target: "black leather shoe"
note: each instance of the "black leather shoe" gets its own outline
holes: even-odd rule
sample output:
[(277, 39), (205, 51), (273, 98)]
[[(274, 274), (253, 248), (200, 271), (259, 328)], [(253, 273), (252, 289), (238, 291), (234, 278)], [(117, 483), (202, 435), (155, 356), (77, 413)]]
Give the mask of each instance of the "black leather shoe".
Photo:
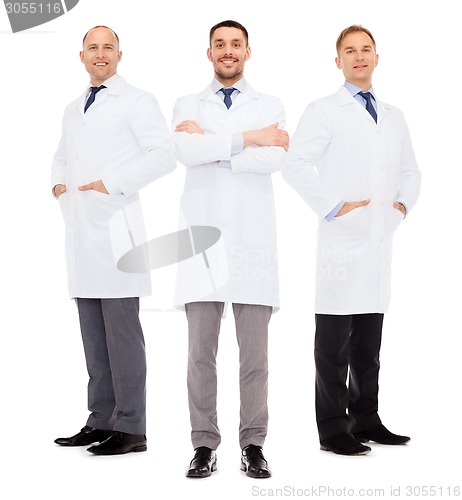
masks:
[(186, 477), (193, 478), (202, 478), (211, 476), (212, 472), (216, 471), (217, 467), (217, 459), (215, 451), (205, 446), (202, 446), (195, 449), (195, 454), (186, 473)]
[(355, 433), (354, 432), (354, 436), (356, 440), (362, 443), (369, 441), (373, 441), (380, 444), (389, 445), (401, 445), (406, 443), (410, 441), (410, 437), (393, 434), (382, 424), (377, 425), (377, 426), (367, 430)]
[(99, 445), (92, 446), (86, 450), (96, 455), (116, 455), (125, 454), (131, 452), (142, 452), (147, 450), (147, 441), (145, 435), (139, 435), (129, 434), (117, 431), (113, 431), (108, 439)]
[(54, 442), (61, 446), (87, 446), (95, 442), (103, 442), (111, 435), (112, 431), (102, 430), (93, 428), (88, 426), (84, 426), (80, 432), (71, 437), (65, 438), (57, 438)]
[(342, 432), (329, 438), (320, 440), (320, 449), (323, 451), (331, 451), (336, 454), (352, 456), (359, 455), (367, 455), (371, 450), (371, 448), (362, 444), (354, 438), (352, 434), (346, 432)]
[(242, 450), (241, 461), (241, 470), (245, 472), (248, 477), (257, 478), (269, 478), (272, 474), (267, 462), (263, 455), (262, 447), (254, 445), (248, 445)]

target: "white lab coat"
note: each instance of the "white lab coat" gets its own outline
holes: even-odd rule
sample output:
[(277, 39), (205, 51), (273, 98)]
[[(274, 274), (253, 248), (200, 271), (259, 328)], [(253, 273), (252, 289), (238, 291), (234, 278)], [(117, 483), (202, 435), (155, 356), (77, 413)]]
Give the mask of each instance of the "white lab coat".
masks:
[[(149, 295), (151, 290), (149, 268), (143, 273), (125, 273), (117, 269), (117, 259), (123, 251), (145, 242), (144, 226), (138, 191), (152, 181), (174, 170), (176, 161), (169, 131), (155, 98), (151, 95), (127, 84), (122, 77), (115, 75), (104, 83), (108, 89), (97, 94), (95, 102), (83, 113), (86, 93), (69, 105), (64, 112), (62, 137), (52, 165), (51, 185), (65, 184), (68, 190), (58, 198), (66, 227), (66, 256), (70, 297), (103, 298), (137, 297)], [(79, 191), (77, 187), (100, 179), (103, 180), (109, 195), (93, 191)]]
[(237, 154), (231, 155), (232, 135), (265, 127), (278, 121), (280, 129), (284, 127), (285, 121), (283, 106), (278, 98), (258, 93), (247, 84), (245, 90), (234, 99), (231, 108), (227, 109), (222, 99), (214, 93), (210, 85), (201, 93), (180, 98), (175, 105), (172, 123), (174, 129), (177, 124), (185, 120), (196, 120), (205, 131), (205, 135), (174, 132), (173, 137), (178, 160), (187, 167), (185, 186), (181, 202), (183, 222), (187, 227), (194, 225), (207, 225), (217, 227), (221, 232), (221, 237), (217, 244), (203, 255), (181, 262), (178, 269), (175, 305), (181, 309), (185, 303), (196, 301), (215, 301), (273, 306), (273, 310), (279, 309), (279, 289), (277, 259), (276, 222), (271, 173), (281, 170), (286, 152), (281, 147), (247, 147)]
[[(344, 86), (337, 93), (314, 102), (307, 107), (293, 137), (282, 176), (303, 198), (319, 216), (316, 280), (315, 312), (322, 314), (384, 313), (388, 309), (390, 297), (392, 242), (394, 233), (404, 217), (392, 204), (396, 201), (403, 202), (410, 211), (419, 196), (421, 175), (416, 162), (408, 129), (401, 111), (387, 104), (378, 102), (378, 120), (377, 125), (368, 112), (354, 98)], [(372, 199), (368, 206), (358, 208), (329, 222), (324, 218), (342, 201), (358, 201), (368, 198)]]

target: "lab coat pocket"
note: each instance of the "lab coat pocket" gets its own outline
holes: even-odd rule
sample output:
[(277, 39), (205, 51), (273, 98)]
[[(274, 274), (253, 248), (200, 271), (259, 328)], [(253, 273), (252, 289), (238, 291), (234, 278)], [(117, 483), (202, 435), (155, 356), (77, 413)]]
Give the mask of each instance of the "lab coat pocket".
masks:
[(327, 223), (329, 224), (333, 224), (340, 223), (340, 224), (344, 223), (344, 222), (359, 216), (359, 215), (364, 209), (364, 207), (358, 207), (341, 216), (336, 217), (331, 221)]
[(393, 233), (400, 225), (404, 218), (404, 215), (397, 209), (392, 206), (391, 209), (388, 210), (387, 215), (387, 228), (389, 233)]
[(213, 219), (214, 215), (213, 210), (215, 208), (214, 201), (211, 201), (206, 189), (198, 187), (200, 188), (195, 188), (190, 191), (183, 193), (180, 201), (181, 227), (196, 225), (210, 225), (210, 223)]
[(101, 193), (97, 191), (92, 190), (88, 192), (89, 196), (89, 225), (91, 239), (96, 240), (109, 240), (109, 222), (116, 213), (123, 209), (126, 203), (126, 199), (124, 195), (114, 195)]
[(68, 192), (67, 191), (65, 192), (59, 196), (58, 201), (63, 219), (65, 223), (65, 224), (69, 224), (71, 222), (70, 209), (70, 196)]
[[(244, 246), (257, 246), (276, 245), (276, 217), (274, 205), (274, 199), (272, 195), (264, 192), (260, 192), (255, 190), (245, 192), (245, 196), (243, 205), (244, 211), (240, 212), (239, 231)], [(250, 217), (245, 214), (252, 214)]]
[(342, 255), (349, 252), (364, 253), (367, 245), (367, 232), (368, 212), (365, 207), (359, 207), (344, 215), (334, 218), (331, 222), (323, 221), (319, 228), (318, 239), (318, 247), (320, 251), (326, 252), (334, 258), (339, 251)]

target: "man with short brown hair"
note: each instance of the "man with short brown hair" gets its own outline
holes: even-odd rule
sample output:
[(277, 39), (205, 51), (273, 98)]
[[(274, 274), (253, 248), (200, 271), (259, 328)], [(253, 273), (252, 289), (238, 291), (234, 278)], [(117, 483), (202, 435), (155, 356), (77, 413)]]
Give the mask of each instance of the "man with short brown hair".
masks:
[[(308, 105), (293, 137), (283, 176), (319, 216), (315, 302), (316, 322), (315, 351), (316, 373), (316, 417), (322, 450), (345, 455), (360, 455), (369, 453), (371, 449), (361, 443), (371, 441), (391, 445), (405, 444), (410, 438), (391, 433), (381, 422), (378, 413), (378, 381), (383, 318), (389, 304), (390, 294), (392, 244), (394, 232), (416, 202), (419, 194), (421, 176), (415, 158), (408, 129), (401, 111), (378, 100), (372, 85), (372, 75), (378, 63), (374, 40), (370, 32), (361, 26), (354, 25), (344, 30), (338, 38), (336, 64), (344, 73), (345, 83), (338, 92)], [(349, 371), (349, 383), (347, 388), (346, 379)]]

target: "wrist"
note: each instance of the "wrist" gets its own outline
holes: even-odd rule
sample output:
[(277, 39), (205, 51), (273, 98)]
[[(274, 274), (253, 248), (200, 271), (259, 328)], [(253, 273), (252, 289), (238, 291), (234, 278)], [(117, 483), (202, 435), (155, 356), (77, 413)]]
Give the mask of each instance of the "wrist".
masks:
[(243, 133), (243, 143), (244, 147), (247, 147), (251, 145), (256, 144), (255, 131), (251, 130)]
[(403, 216), (406, 217), (407, 213), (407, 208), (405, 204), (401, 202), (397, 202), (396, 205), (398, 210), (402, 212)]

